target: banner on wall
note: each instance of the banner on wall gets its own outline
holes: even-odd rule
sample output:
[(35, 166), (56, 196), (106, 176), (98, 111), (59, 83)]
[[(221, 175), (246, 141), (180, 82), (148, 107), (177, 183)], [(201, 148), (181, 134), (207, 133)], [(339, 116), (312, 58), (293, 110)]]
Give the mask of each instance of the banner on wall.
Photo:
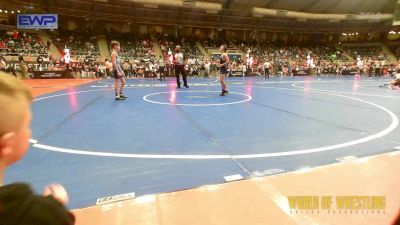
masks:
[(29, 74), (33, 75), (33, 79), (61, 79), (70, 78), (74, 78), (70, 71), (33, 71), (33, 72)]
[(304, 76), (308, 75), (308, 70), (306, 69), (301, 69), (297, 70), (293, 70), (292, 72), (294, 76)]
[(58, 29), (58, 15), (56, 14), (18, 14), (17, 17), (17, 28), (20, 29)]

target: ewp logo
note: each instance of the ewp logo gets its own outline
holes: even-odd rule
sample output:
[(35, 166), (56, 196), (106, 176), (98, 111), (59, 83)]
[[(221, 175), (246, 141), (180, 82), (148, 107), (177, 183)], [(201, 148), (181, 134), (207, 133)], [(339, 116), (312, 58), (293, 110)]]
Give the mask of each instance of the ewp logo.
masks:
[(56, 14), (18, 14), (17, 21), (17, 27), (20, 29), (58, 29), (58, 15)]

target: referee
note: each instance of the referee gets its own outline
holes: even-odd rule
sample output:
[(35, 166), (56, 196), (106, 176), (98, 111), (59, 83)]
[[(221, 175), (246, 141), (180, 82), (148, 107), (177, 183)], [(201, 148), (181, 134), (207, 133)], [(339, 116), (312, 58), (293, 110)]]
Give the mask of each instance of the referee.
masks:
[(181, 88), (180, 78), (180, 74), (182, 74), (184, 85), (186, 88), (190, 88), (189, 87), (187, 83), (187, 78), (186, 74), (184, 70), (184, 57), (182, 52), (181, 51), (181, 46), (177, 45), (175, 49), (174, 61), (176, 80), (177, 78), (177, 88)]

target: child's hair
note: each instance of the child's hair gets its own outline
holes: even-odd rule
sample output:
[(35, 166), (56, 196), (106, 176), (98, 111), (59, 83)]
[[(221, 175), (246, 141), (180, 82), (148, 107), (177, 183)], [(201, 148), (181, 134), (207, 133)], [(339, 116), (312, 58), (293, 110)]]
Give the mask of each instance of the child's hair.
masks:
[(117, 41), (113, 40), (112, 42), (111, 40), (111, 47), (114, 48), (114, 47), (119, 45), (121, 44)]
[(33, 99), (31, 94), (27, 87), (14, 77), (4, 72), (0, 72), (0, 125), (0, 137), (6, 133), (12, 131), (9, 129), (14, 129), (18, 124), (21, 120), (21, 118), (17, 118), (23, 113), (18, 111), (21, 101), (24, 101), (30, 103)]

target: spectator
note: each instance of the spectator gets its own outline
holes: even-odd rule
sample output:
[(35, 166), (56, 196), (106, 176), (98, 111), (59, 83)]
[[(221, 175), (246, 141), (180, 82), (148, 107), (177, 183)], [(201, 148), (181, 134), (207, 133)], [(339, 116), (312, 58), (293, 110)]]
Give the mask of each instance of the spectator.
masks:
[(125, 60), (125, 61), (122, 66), (123, 71), (124, 69), (124, 73), (127, 77), (131, 77), (131, 66), (129, 62), (129, 60)]
[(23, 62), (24, 60), (23, 54), (21, 53), (18, 58), (19, 60), (19, 62)]
[(211, 64), (209, 60), (207, 60), (204, 65), (205, 71), (205, 75), (206, 77), (210, 76), (211, 66)]
[(0, 58), (0, 71), (4, 71), (2, 72), (6, 71), (6, 63), (4, 59), (2, 58)]
[(380, 77), (381, 75), (381, 62), (377, 60), (376, 62), (375, 60), (375, 76), (378, 77), (376, 76)]
[[(32, 191), (26, 185), (18, 184), (13, 184), (0, 187), (0, 219), (2, 225), (23, 225), (27, 224), (54, 225), (66, 225), (73, 224), (73, 216), (64, 208), (63, 204), (66, 205), (68, 201), (68, 196), (64, 189), (61, 185), (52, 185), (44, 189), (44, 195), (48, 197), (33, 195)], [(0, 112), (0, 186), (3, 184), (3, 178), (5, 169), (22, 158), (26, 152), (29, 146), (28, 140), (31, 134), (30, 126), (31, 118), (30, 105), (32, 100), (32, 96), (27, 88), (15, 78), (3, 72), (0, 72), (0, 105), (7, 105)]]
[(164, 56), (160, 56), (159, 60), (158, 60), (159, 76), (159, 80), (161, 81), (165, 81), (165, 61), (163, 57)]
[(106, 74), (106, 67), (102, 62), (98, 67), (98, 69), (99, 77), (104, 78), (105, 78)]
[(34, 194), (28, 185), (17, 183), (0, 187), (0, 220), (2, 225), (27, 225), (25, 224), (34, 225), (73, 225), (75, 221), (74, 216), (59, 202), (54, 198), (50, 196), (40, 196)]

